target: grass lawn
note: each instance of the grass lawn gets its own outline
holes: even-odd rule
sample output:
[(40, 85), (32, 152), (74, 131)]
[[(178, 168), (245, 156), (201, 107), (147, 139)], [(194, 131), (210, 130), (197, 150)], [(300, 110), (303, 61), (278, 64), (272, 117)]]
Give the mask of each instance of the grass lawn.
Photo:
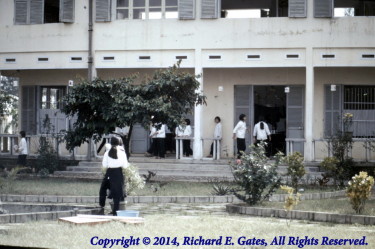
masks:
[[(156, 237), (163, 238), (158, 240), (164, 242), (168, 239), (179, 243), (179, 248), (192, 248), (196, 249), (225, 248), (241, 249), (246, 248), (266, 248), (262, 246), (242, 245), (247, 239), (249, 244), (258, 239), (268, 244), (267, 248), (288, 248), (292, 249), (305, 248), (329, 249), (338, 248), (353, 249), (362, 248), (366, 249), (375, 248), (375, 230), (373, 226), (346, 225), (292, 221), (289, 226), (284, 219), (263, 218), (233, 215), (219, 216), (190, 216), (150, 215), (145, 217), (145, 225), (126, 225), (116, 222), (93, 226), (81, 225), (72, 225), (64, 223), (52, 222), (38, 222), (15, 225), (9, 225), (9, 229), (0, 233), (0, 244), (6, 245), (27, 246), (50, 248), (103, 248), (103, 245), (92, 245), (91, 242), (98, 243), (100, 239), (127, 239), (131, 237), (140, 238), (139, 245), (133, 245), (129, 248), (178, 248), (174, 245), (143, 245), (144, 238), (149, 237), (152, 243), (156, 243)], [(200, 235), (204, 239), (218, 239), (222, 236), (222, 245), (184, 245), (185, 237), (198, 239)], [(364, 239), (367, 245), (325, 245), (321, 243), (330, 239)], [(276, 236), (286, 236), (285, 245), (270, 245)], [(314, 241), (315, 245), (306, 245), (302, 244), (306, 238)], [(231, 238), (230, 245), (224, 245), (227, 238)], [(111, 248), (125, 248), (119, 245)]]
[[(36, 179), (18, 179), (14, 182), (10, 184), (5, 184), (1, 190), (0, 188), (0, 193), (11, 194), (42, 195), (53, 195), (86, 196), (94, 196), (98, 195), (101, 181), (97, 180), (87, 180), (44, 178), (40, 178)], [(168, 183), (151, 183), (146, 185), (144, 189), (138, 190), (132, 195), (147, 196), (205, 196), (213, 194), (213, 183), (185, 182), (170, 182)], [(321, 189), (314, 187), (305, 188), (305, 193), (322, 191)], [(336, 189), (329, 187), (323, 191), (333, 191)], [(285, 194), (285, 191), (277, 190), (276, 194)]]
[[(85, 180), (83, 181), (72, 179), (73, 180), (45, 178), (40, 178), (38, 179), (18, 179), (9, 185), (5, 185), (0, 191), (0, 193), (13, 194), (38, 195), (57, 195), (61, 196), (65, 195), (72, 196), (98, 196), (101, 181), (97, 180)], [(164, 185), (157, 183), (147, 184), (144, 189), (138, 190), (132, 195), (149, 196), (203, 196), (212, 195), (212, 183), (199, 183), (177, 182), (171, 182)]]

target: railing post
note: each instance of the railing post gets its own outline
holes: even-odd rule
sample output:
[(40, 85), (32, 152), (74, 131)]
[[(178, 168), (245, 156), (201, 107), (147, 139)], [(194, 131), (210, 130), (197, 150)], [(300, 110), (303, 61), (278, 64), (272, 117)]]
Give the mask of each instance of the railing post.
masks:
[(177, 138), (175, 139), (176, 145), (176, 159), (179, 159), (179, 139)]

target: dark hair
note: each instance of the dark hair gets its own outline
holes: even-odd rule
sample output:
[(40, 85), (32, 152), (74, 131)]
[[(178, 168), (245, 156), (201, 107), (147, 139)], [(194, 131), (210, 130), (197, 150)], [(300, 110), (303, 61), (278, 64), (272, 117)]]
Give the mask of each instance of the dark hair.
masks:
[(265, 117), (261, 116), (259, 118), (260, 125), (260, 129), (263, 130), (264, 128), (264, 122), (263, 124), (264, 120), (264, 118)]
[(26, 135), (25, 131), (21, 131), (18, 133), (22, 136), (20, 137), (25, 137)]
[(190, 119), (185, 119), (186, 125), (190, 125), (191, 124)]
[(239, 117), (239, 120), (243, 121), (246, 116), (245, 114), (241, 114)]
[(216, 116), (214, 120), (216, 120), (217, 119), (220, 123), (221, 121), (221, 120), (219, 116)]
[(109, 156), (110, 157), (114, 159), (118, 159), (117, 154), (117, 146), (120, 145), (120, 139), (116, 137), (111, 137), (110, 143), (111, 145), (111, 149), (110, 149), (108, 154)]

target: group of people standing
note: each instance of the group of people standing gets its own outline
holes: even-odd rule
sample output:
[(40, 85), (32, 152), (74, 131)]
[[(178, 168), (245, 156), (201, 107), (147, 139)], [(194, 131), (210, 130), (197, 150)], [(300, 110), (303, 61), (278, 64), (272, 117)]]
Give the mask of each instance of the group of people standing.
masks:
[[(247, 119), (245, 114), (241, 114), (239, 117), (239, 121), (233, 130), (233, 139), (236, 139), (237, 143), (237, 159), (240, 159), (242, 152), (246, 152), (246, 143), (245, 139), (246, 133), (248, 130), (246, 123), (246, 119)], [(259, 122), (254, 126), (253, 135), (256, 146), (257, 145), (261, 142), (270, 142), (271, 140), (271, 133), (267, 124), (264, 120), (263, 116), (259, 117)]]

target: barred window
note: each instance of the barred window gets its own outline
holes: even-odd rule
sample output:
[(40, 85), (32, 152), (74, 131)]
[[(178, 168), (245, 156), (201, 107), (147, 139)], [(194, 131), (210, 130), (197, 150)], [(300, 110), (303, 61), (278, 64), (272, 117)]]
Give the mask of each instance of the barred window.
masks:
[(374, 110), (375, 108), (375, 87), (373, 86), (345, 86), (344, 97), (344, 109), (357, 110)]

